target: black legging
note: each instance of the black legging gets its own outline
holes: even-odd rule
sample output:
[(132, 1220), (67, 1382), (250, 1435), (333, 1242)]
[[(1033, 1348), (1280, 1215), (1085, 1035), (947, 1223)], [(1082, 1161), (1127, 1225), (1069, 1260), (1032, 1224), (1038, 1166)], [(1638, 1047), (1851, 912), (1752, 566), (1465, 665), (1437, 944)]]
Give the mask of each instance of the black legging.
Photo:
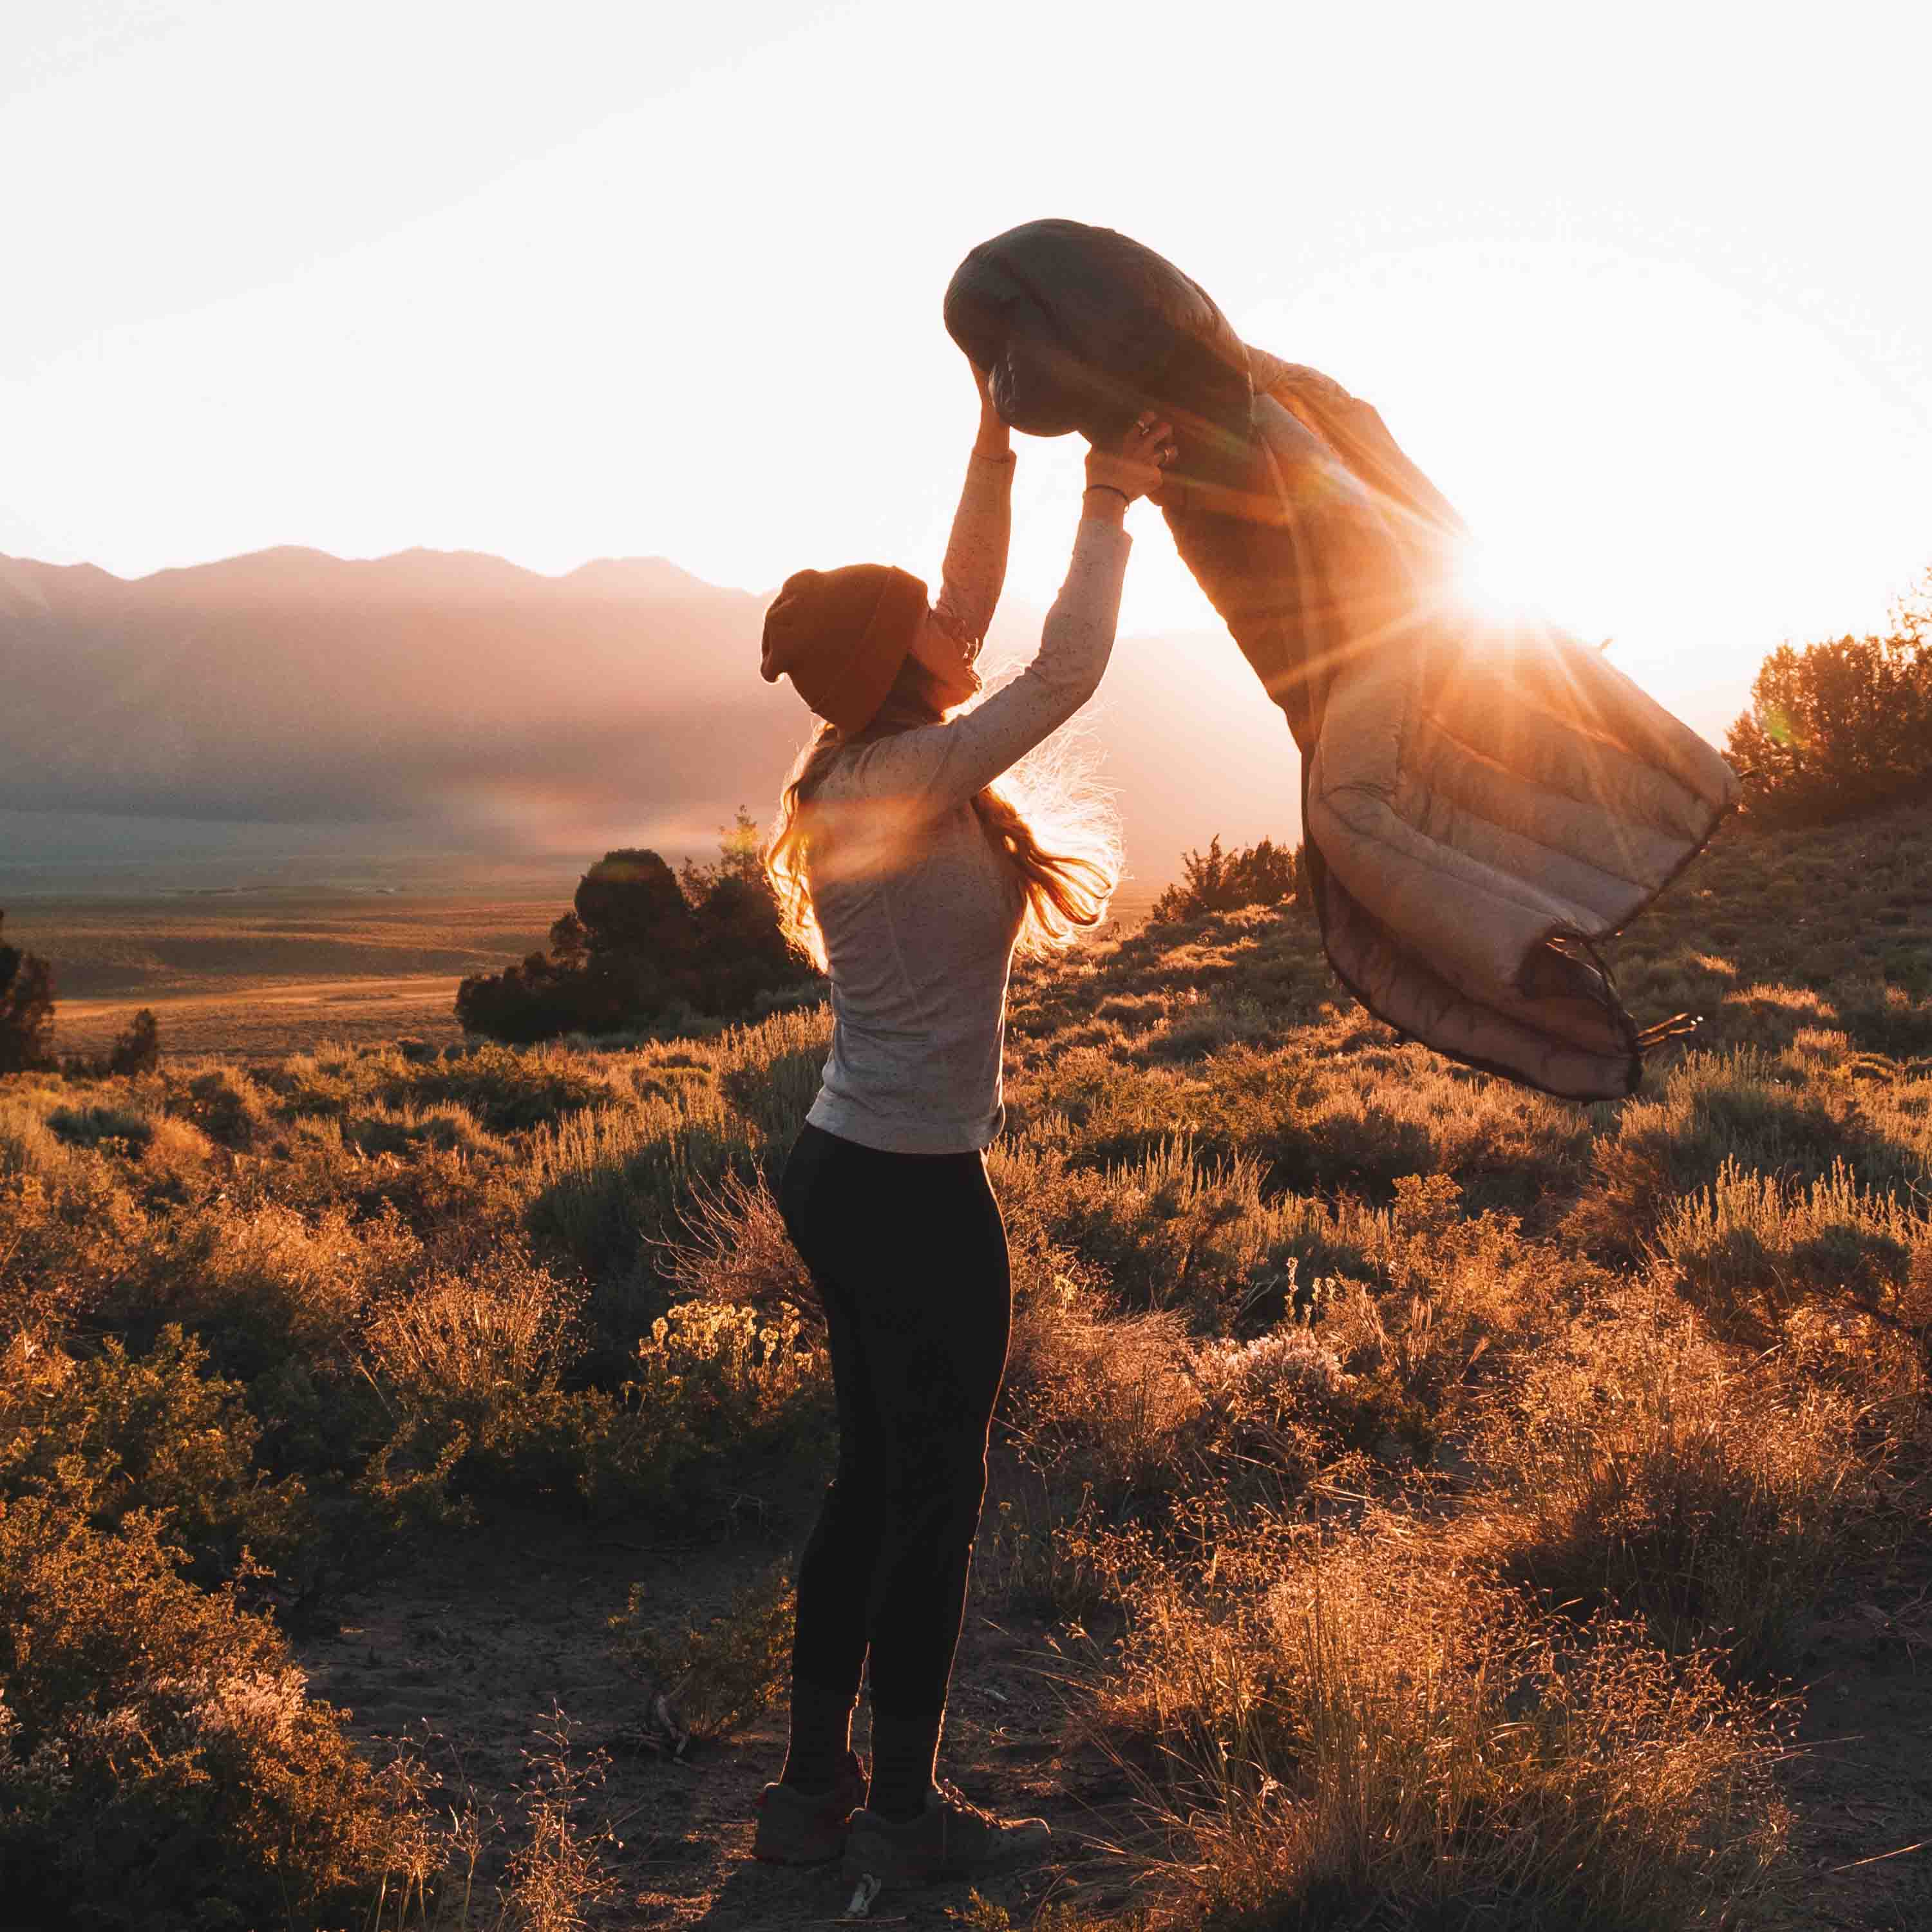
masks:
[(986, 1480), (986, 1449), (1010, 1330), (1010, 1277), (1004, 1228), (980, 1153), (918, 1156), (872, 1150), (806, 1124), (793, 1148), (779, 1189), (780, 1211), (824, 1303), (840, 1430), (838, 1465), (799, 1571), (794, 1677), (847, 1701), (856, 1696), (869, 1648), (874, 1716), (931, 1719), (944, 1713)]

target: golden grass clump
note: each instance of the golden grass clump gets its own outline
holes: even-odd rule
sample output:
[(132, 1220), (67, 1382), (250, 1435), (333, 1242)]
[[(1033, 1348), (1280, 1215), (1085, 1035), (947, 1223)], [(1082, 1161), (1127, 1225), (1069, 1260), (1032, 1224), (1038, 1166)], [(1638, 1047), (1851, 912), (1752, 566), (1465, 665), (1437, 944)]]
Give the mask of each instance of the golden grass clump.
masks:
[(1740, 1921), (1761, 1898), (1776, 1867), (1786, 1822), (1770, 1785), (1776, 1738), (1766, 1707), (1722, 1686), (1700, 1660), (1668, 1657), (1625, 1624), (1555, 1624), (1474, 1577), (1450, 1536), (1387, 1520), (1291, 1548), (1274, 1535), (1244, 1556), (1222, 1546), (1211, 1568), (1184, 1579), (1170, 1567), (1130, 1586), (1123, 1660), (1096, 1686), (1091, 1723), (1126, 1747), (1138, 1738), (1144, 1790), (1171, 1836), (1166, 1923), (1234, 1926), (1498, 1922), (1622, 1931)]
[(486, 1403), (500, 1390), (555, 1387), (581, 1346), (575, 1330), (584, 1291), (566, 1285), (520, 1252), (509, 1250), (466, 1274), (435, 1274), (378, 1307), (364, 1328), (364, 1346), (371, 1364), (386, 1384), (398, 1391), (454, 1402)]
[(1864, 1185), (1843, 1160), (1808, 1185), (1752, 1172), (1727, 1158), (1710, 1187), (1672, 1202), (1660, 1222), (1656, 1246), (1689, 1297), (1725, 1330), (1762, 1346), (1780, 1337), (1793, 1315), (1810, 1306), (1838, 1312), (1878, 1345), (1903, 1343), (1924, 1372), (1932, 1370), (1932, 1213)]
[(1023, 1456), (1060, 1480), (1088, 1484), (1108, 1501), (1166, 1492), (1184, 1485), (1201, 1453), (1204, 1399), (1191, 1368), (1183, 1322), (1172, 1311), (1150, 1311), (1111, 1318), (1097, 1317), (1071, 1297), (1055, 1310), (1042, 1298), (1018, 1320), (1009, 1372), (1009, 1428)]
[(1839, 1069), (1798, 1052), (1776, 1055), (1749, 1046), (1731, 1052), (1691, 1053), (1667, 1076), (1660, 1098), (1624, 1104), (1612, 1132), (1596, 1142), (1594, 1177), (1564, 1223), (1569, 1235), (1609, 1256), (1638, 1257), (1682, 1197), (1710, 1188), (1726, 1164), (1807, 1182), (1826, 1177), (1841, 1162), (1854, 1165), (1868, 1185), (1906, 1194), (1932, 1180), (1932, 1131), (1924, 1116), (1923, 1096), (1932, 1082), (1899, 1082), (1885, 1092), (1863, 1091), (1857, 1082), (1818, 1075)]
[(1501, 1572), (1574, 1614), (1609, 1611), (1640, 1619), (1654, 1642), (1672, 1651), (1720, 1653), (1731, 1670), (1750, 1676), (1785, 1662), (1792, 1631), (1811, 1611), (1838, 1561), (1864, 1478), (1847, 1451), (1856, 1420), (1847, 1399), (1797, 1374), (1776, 1356), (1743, 1361), (1701, 1332), (1694, 1317), (1634, 1294), (1574, 1325), (1562, 1340), (1526, 1364), (1493, 1412), (1478, 1450), (1502, 1487), (1497, 1504), (1470, 1533)]
[(678, 1237), (664, 1243), (663, 1267), (678, 1300), (736, 1304), (761, 1310), (788, 1309), (808, 1325), (823, 1326), (824, 1312), (808, 1272), (790, 1238), (773, 1195), (764, 1182), (732, 1174), (718, 1187), (694, 1187)]
[(422, 1262), (421, 1240), (392, 1214), (360, 1218), (342, 1205), (310, 1214), (272, 1202), (242, 1206), (214, 1195), (151, 1220), (129, 1264), (102, 1294), (99, 1312), (134, 1336), (148, 1336), (171, 1321), (201, 1336), (223, 1371), (249, 1378), (290, 1358), (346, 1370), (352, 1365), (365, 1314), (377, 1302), (400, 1291)]

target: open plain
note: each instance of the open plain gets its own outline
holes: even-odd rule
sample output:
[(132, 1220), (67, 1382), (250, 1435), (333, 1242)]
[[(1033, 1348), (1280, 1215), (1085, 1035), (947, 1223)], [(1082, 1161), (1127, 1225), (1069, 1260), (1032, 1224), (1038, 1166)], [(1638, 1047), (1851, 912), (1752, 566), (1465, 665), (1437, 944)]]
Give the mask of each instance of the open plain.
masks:
[(452, 1013), (457, 982), (466, 973), (497, 970), (542, 944), (548, 926), (568, 904), (572, 878), (563, 872), (549, 893), (356, 893), (268, 890), (153, 897), (16, 897), (6, 905), (9, 938), (51, 960), (57, 992), (57, 1045), (62, 1052), (95, 1052), (142, 1006), (154, 1010), (171, 1052), (219, 1054), (245, 1060), (284, 1055), (328, 1040), (371, 1041), (413, 1034), (444, 1044), (460, 1039)]

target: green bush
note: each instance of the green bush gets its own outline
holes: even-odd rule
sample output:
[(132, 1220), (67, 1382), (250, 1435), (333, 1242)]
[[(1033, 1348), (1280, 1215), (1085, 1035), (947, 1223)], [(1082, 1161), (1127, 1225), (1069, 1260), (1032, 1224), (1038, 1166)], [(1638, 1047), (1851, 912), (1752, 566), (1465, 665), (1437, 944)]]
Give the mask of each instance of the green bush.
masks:
[(1183, 856), (1184, 879), (1165, 888), (1149, 915), (1152, 924), (1181, 922), (1213, 913), (1234, 910), (1251, 905), (1272, 905), (1295, 896), (1303, 889), (1305, 872), (1302, 846), (1278, 846), (1269, 839), (1224, 856), (1216, 834), (1205, 854), (1194, 850)]
[(170, 1324), (147, 1357), (131, 1359), (118, 1338), (107, 1337), (98, 1356), (78, 1360), (16, 1334), (0, 1369), (0, 1498), (55, 1494), (80, 1503), (92, 1525), (112, 1531), (133, 1510), (152, 1511), (204, 1577), (236, 1574), (244, 1550), (272, 1564), (290, 1559), (312, 1528), (300, 1480), (265, 1481), (253, 1466), (262, 1427), (245, 1407), (242, 1385), (204, 1375), (206, 1351)]
[(308, 1698), (304, 1679), (271, 1624), (242, 1610), (231, 1591), (206, 1592), (186, 1581), (155, 1514), (130, 1509), (112, 1529), (97, 1527), (85, 1502), (51, 1495), (22, 1495), (0, 1506), (0, 1885), (9, 1917), (19, 1922), (175, 1932), (357, 1923), (386, 1876), (420, 1884), (429, 1858), (409, 1768), (374, 1772), (352, 1752), (334, 1708)]
[(791, 1560), (788, 1556), (764, 1570), (736, 1592), (724, 1610), (700, 1623), (685, 1612), (667, 1613), (656, 1607), (646, 1585), (633, 1585), (626, 1612), (609, 1620), (622, 1654), (652, 1694), (654, 1710), (676, 1734), (670, 1741), (676, 1746), (686, 1738), (707, 1741), (728, 1736), (768, 1708), (784, 1688), (789, 1669), (795, 1603)]
[(457, 994), (456, 1016), (466, 1030), (508, 1042), (526, 1043), (568, 1034), (609, 1035), (658, 1023), (686, 1012), (695, 1016), (751, 1017), (761, 1000), (810, 976), (790, 950), (779, 928), (777, 903), (763, 871), (757, 825), (741, 809), (736, 827), (724, 834), (718, 863), (674, 872), (656, 852), (638, 848), (608, 851), (580, 880), (572, 909), (552, 925), (549, 953), (537, 952), (499, 974), (465, 978)]
[(1917, 598), (1899, 610), (1892, 634), (1780, 647), (1766, 658), (1754, 682), (1750, 707), (1730, 728), (1726, 749), (1741, 772), (1746, 812), (1768, 825), (1793, 826), (1823, 824), (1874, 812), (1898, 801), (1932, 794), (1932, 577), (1928, 577)]

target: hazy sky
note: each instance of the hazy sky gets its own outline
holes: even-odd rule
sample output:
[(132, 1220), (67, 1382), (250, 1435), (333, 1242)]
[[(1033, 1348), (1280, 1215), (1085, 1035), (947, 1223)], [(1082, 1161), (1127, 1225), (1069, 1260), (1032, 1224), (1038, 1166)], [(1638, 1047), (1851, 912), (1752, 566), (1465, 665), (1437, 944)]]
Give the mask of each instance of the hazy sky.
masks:
[[(0, 549), (134, 573), (287, 542), (365, 556), (416, 544), (490, 550), (550, 571), (602, 554), (664, 554), (715, 582), (768, 588), (795, 567), (874, 556), (933, 570), (973, 422), (968, 377), (939, 323), (944, 284), (967, 248), (1010, 224), (1048, 214), (1118, 226), (1161, 250), (1207, 286), (1251, 341), (1328, 370), (1365, 397), (1487, 539), (1491, 574), (1597, 638), (1666, 698), (1738, 687), (1771, 644), (1870, 623), (1932, 556), (1932, 278), (1923, 99), (1932, 14), (1895, 4), (1594, 6), (928, 4), (478, 4), (478, 0), (8, 0), (0, 9), (0, 177), (9, 183), (0, 304)], [(1075, 513), (1078, 446), (1024, 443), (1012, 586), (1043, 602), (1058, 583)], [(1138, 509), (1129, 629), (1211, 625), (1152, 510)], [(1245, 678), (1231, 649), (1206, 654), (1214, 675)]]

